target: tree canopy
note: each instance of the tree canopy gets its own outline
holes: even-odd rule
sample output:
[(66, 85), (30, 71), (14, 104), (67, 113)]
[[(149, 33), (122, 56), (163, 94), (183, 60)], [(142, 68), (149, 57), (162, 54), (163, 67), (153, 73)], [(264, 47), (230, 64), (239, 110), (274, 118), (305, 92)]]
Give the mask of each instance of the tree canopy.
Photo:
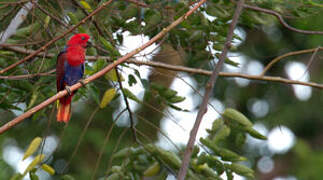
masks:
[[(151, 0), (81, 0), (59, 1), (35, 0), (1, 1), (0, 6), (0, 166), (0, 179), (21, 179), (28, 176), (32, 179), (175, 179), (270, 179), (277, 178), (320, 179), (323, 157), (321, 137), (323, 88), (321, 67), (323, 33), (322, 26), (323, 4), (318, 0), (207, 0), (194, 1), (172, 0), (163, 1)], [(71, 36), (77, 33), (88, 33), (91, 37), (91, 46), (87, 47), (84, 86), (80, 83), (72, 86), (70, 90), (77, 91), (73, 99), (71, 122), (67, 124), (56, 122), (56, 100), (66, 95), (67, 91), (56, 92), (55, 68), (57, 56)]]

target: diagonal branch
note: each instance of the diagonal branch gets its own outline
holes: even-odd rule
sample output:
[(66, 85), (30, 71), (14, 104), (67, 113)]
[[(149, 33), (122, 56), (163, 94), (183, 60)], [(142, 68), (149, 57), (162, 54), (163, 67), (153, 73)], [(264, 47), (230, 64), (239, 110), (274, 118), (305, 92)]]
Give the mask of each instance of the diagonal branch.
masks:
[[(198, 4), (187, 12), (187, 13), (180, 17), (156, 35), (150, 40), (138, 48), (130, 52), (124, 56), (118, 59), (104, 68), (100, 71), (85, 79), (83, 84), (87, 84), (93, 81), (102, 76), (118, 65), (125, 62), (128, 59), (137, 54), (154, 43), (168, 33), (172, 29), (174, 28), (186, 19), (190, 15), (200, 6), (207, 0), (201, 0)], [(42, 102), (42, 103), (36, 106), (19, 116), (0, 127), (0, 134), (1, 134), (13, 127), (32, 115), (36, 112), (46, 107), (58, 99), (67, 95), (67, 91), (65, 90), (59, 92), (55, 95)], [(108, 5), (106, 3), (113, 1), (110, 0), (95, 10), (88, 16), (79, 23), (84, 22), (89, 18), (95, 14), (92, 13), (99, 11), (98, 9), (103, 8), (104, 5)], [(70, 87), (70, 90), (73, 91), (82, 87), (82, 83), (77, 83)], [(38, 50), (26, 57), (32, 57), (36, 55), (41, 51), (42, 51), (43, 47)], [(68, 31), (70, 32), (78, 25), (76, 25)], [(51, 43), (56, 42), (52, 40)], [(67, 32), (63, 34), (67, 34), (68, 30)]]
[(197, 133), (201, 122), (204, 115), (207, 111), (207, 107), (209, 98), (211, 97), (212, 91), (213, 88), (219, 73), (224, 63), (229, 47), (230, 47), (236, 25), (237, 25), (240, 14), (243, 8), (244, 0), (239, 0), (231, 23), (229, 29), (227, 36), (225, 45), (223, 49), (218, 62), (214, 70), (213, 71), (208, 83), (206, 84), (204, 97), (203, 98), (202, 103), (199, 110), (193, 127), (190, 133), (189, 141), (188, 142), (185, 150), (184, 155), (183, 161), (179, 172), (178, 175), (178, 180), (184, 180), (184, 179), (186, 175), (187, 171), (194, 145)]
[(21, 64), (35, 56), (42, 51), (43, 51), (52, 44), (64, 37), (70, 33), (74, 30), (79, 26), (83, 24), (93, 16), (99, 12), (104, 9), (105, 6), (109, 5), (112, 1), (113, 0), (109, 0), (109, 1), (104, 3), (83, 19), (80, 22), (69, 29), (64, 33), (54, 38), (43, 46), (34, 52), (35, 53), (30, 54), (21, 60), (5, 68), (0, 71), (0, 74), (2, 74), (11, 69)]

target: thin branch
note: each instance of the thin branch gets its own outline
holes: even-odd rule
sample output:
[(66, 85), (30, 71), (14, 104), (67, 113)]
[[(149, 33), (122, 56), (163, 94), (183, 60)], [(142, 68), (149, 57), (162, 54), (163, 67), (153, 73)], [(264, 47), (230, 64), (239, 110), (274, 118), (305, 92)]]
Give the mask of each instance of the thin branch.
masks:
[[(85, 79), (83, 84), (87, 84), (93, 81), (102, 76), (118, 65), (125, 62), (128, 59), (137, 54), (151, 45), (168, 33), (172, 29), (174, 28), (182, 22), (200, 6), (207, 0), (202, 0), (195, 7), (191, 9), (184, 15), (180, 17), (160, 32), (147, 42), (138, 48), (130, 52), (107, 66), (100, 71)], [(19, 116), (0, 127), (0, 135), (6, 131), (24, 120), (32, 115), (36, 112), (44, 108), (54, 102), (58, 99), (67, 95), (68, 92), (65, 90), (59, 92), (55, 95), (42, 102), (42, 103), (36, 106)], [(69, 90), (74, 91), (82, 87), (82, 83), (78, 83), (71, 86)], [(29, 58), (34, 56), (47, 47), (50, 44), (46, 44), (46, 45), (39, 49), (32, 54), (28, 56)], [(102, 9), (104, 5), (108, 5), (105, 4), (112, 1), (108, 1), (101, 6), (95, 10), (90, 14), (92, 16), (100, 10), (100, 8)], [(85, 18), (80, 22), (68, 31), (72, 31), (74, 27), (75, 28), (82, 22), (85, 22), (91, 16), (89, 16)], [(51, 43), (56, 42), (52, 40)], [(58, 39), (60, 37), (54, 39)]]
[(143, 7), (148, 8), (149, 6), (143, 2), (140, 2), (136, 0), (125, 0), (131, 3), (133, 3), (139, 6)]
[[(237, 73), (219, 72), (219, 76), (223, 77), (227, 77), (234, 78), (234, 77), (239, 78), (262, 81), (275, 82), (286, 84), (295, 84), (307, 86), (320, 89), (323, 89), (323, 84), (321, 84), (313, 82), (307, 82), (295, 80), (292, 80), (280, 77), (272, 76), (252, 75)], [(142, 65), (155, 67), (162, 68), (170, 70), (202, 75), (209, 76), (212, 74), (212, 71), (202, 69), (183, 67), (185, 66), (172, 65), (164, 63), (148, 61), (131, 60), (127, 60), (126, 63), (130, 63), (138, 65)], [(14, 80), (18, 80), (31, 78), (39, 76), (51, 76), (54, 71), (55, 73), (55, 69), (54, 69), (45, 73), (31, 74), (26, 75), (8, 76), (0, 76), (0, 79)], [(93, 56), (88, 56), (91, 57)]]
[(260, 75), (260, 76), (264, 76), (267, 71), (276, 63), (286, 57), (296, 55), (308, 53), (311, 53), (317, 51), (323, 50), (323, 47), (318, 47), (316, 48), (303, 50), (290, 52), (277, 57), (272, 60), (271, 61), (264, 69)]
[(120, 74), (119, 73), (118, 68), (115, 68), (116, 72), (116, 74), (119, 86), (120, 86), (121, 91), (126, 107), (127, 111), (128, 111), (130, 123), (130, 127), (133, 133), (133, 135), (135, 142), (137, 142), (137, 138), (135, 126), (132, 112), (126, 95), (125, 94), (123, 90), (123, 86), (121, 80)]
[(323, 35), (323, 31), (317, 31), (303, 30), (295, 28), (286, 23), (286, 21), (284, 19), (278, 12), (271, 10), (250, 5), (246, 4), (244, 4), (243, 7), (247, 9), (251, 9), (252, 10), (261, 12), (273, 15), (278, 18), (279, 21), (283, 26), (292, 31), (305, 34), (316, 34)]
[(43, 51), (52, 44), (59, 40), (60, 39), (64, 37), (70, 33), (74, 30), (79, 26), (85, 23), (86, 21), (99, 12), (104, 9), (105, 6), (109, 5), (112, 1), (113, 0), (109, 0), (109, 1), (104, 3), (99, 7), (90, 13), (89, 16), (87, 16), (80, 21), (80, 22), (69, 29), (61, 35), (54, 38), (46, 44), (34, 52), (35, 53), (30, 54), (21, 60), (5, 68), (0, 71), (0, 74), (2, 74), (11, 69), (21, 64), (35, 56), (42, 51)]
[(208, 83), (206, 85), (205, 89), (205, 93), (199, 110), (193, 127), (190, 133), (189, 141), (188, 142), (185, 150), (182, 164), (180, 170), (178, 174), (178, 180), (184, 180), (185, 177), (188, 169), (188, 167), (193, 149), (197, 133), (201, 122), (204, 115), (207, 111), (207, 109), (208, 101), (212, 93), (212, 90), (217, 79), (219, 73), (224, 63), (228, 50), (231, 45), (232, 37), (233, 39), (234, 30), (238, 22), (239, 17), (241, 12), (243, 8), (244, 0), (239, 0), (234, 14), (229, 29), (226, 40), (225, 46), (224, 46), (218, 62), (214, 70), (213, 71)]
[(0, 79), (13, 80), (29, 79), (34, 77), (43, 76), (55, 76), (51, 74), (57, 70), (55, 69), (52, 70), (48, 71), (49, 72), (41, 73), (29, 74), (23, 75), (7, 76), (0, 76)]
[(68, 28), (68, 26), (65, 22), (61, 21), (58, 17), (55, 16), (50, 13), (40, 5), (36, 2), (33, 2), (35, 6), (37, 6), (39, 9), (40, 10), (45, 14), (49, 16), (50, 17), (55, 20), (66, 28)]

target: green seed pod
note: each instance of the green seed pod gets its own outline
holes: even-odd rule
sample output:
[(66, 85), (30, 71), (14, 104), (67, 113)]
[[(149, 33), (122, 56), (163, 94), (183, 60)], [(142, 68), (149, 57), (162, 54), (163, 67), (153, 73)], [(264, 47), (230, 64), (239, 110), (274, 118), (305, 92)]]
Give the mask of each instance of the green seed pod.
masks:
[(63, 176), (62, 175), (61, 180), (74, 180), (76, 179), (72, 176), (67, 174)]
[(216, 133), (212, 139), (213, 143), (217, 143), (219, 141), (224, 139), (229, 136), (231, 131), (230, 127), (229, 127), (225, 125), (223, 125)]
[(53, 169), (51, 166), (50, 166), (46, 164), (42, 164), (41, 168), (49, 174), (52, 175), (56, 174), (55, 173), (54, 167)]
[(234, 172), (240, 175), (246, 176), (247, 175), (254, 174), (254, 171), (251, 169), (243, 165), (235, 163), (231, 163), (233, 164), (226, 164), (225, 166), (230, 169)]
[(30, 172), (29, 175), (30, 179), (33, 180), (39, 180), (39, 178), (36, 174), (35, 172)]
[(267, 138), (268, 137), (264, 136), (257, 131), (251, 127), (244, 127), (244, 128), (252, 137), (263, 140), (267, 140)]
[(227, 108), (222, 115), (223, 117), (228, 118), (228, 119), (239, 123), (240, 124), (241, 124), (247, 127), (252, 127), (253, 125), (251, 121), (245, 116), (243, 114), (236, 110), (231, 108)]
[(181, 165), (181, 161), (179, 157), (173, 152), (164, 150), (158, 147), (157, 146), (157, 150), (156, 152), (158, 156), (159, 157), (168, 165), (173, 168), (178, 169), (179, 169)]
[(169, 99), (166, 99), (171, 103), (177, 103), (181, 102), (185, 100), (185, 97), (179, 96), (175, 96)]

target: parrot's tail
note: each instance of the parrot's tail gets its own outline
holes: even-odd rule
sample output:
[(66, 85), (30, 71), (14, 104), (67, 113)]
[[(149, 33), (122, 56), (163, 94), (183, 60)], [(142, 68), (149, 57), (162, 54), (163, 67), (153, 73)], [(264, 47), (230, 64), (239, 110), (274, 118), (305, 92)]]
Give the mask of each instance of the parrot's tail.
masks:
[(59, 100), (58, 104), (57, 119), (58, 122), (63, 122), (67, 123), (70, 119), (71, 113), (71, 102), (72, 96), (68, 96), (70, 95), (66, 96), (60, 99)]

